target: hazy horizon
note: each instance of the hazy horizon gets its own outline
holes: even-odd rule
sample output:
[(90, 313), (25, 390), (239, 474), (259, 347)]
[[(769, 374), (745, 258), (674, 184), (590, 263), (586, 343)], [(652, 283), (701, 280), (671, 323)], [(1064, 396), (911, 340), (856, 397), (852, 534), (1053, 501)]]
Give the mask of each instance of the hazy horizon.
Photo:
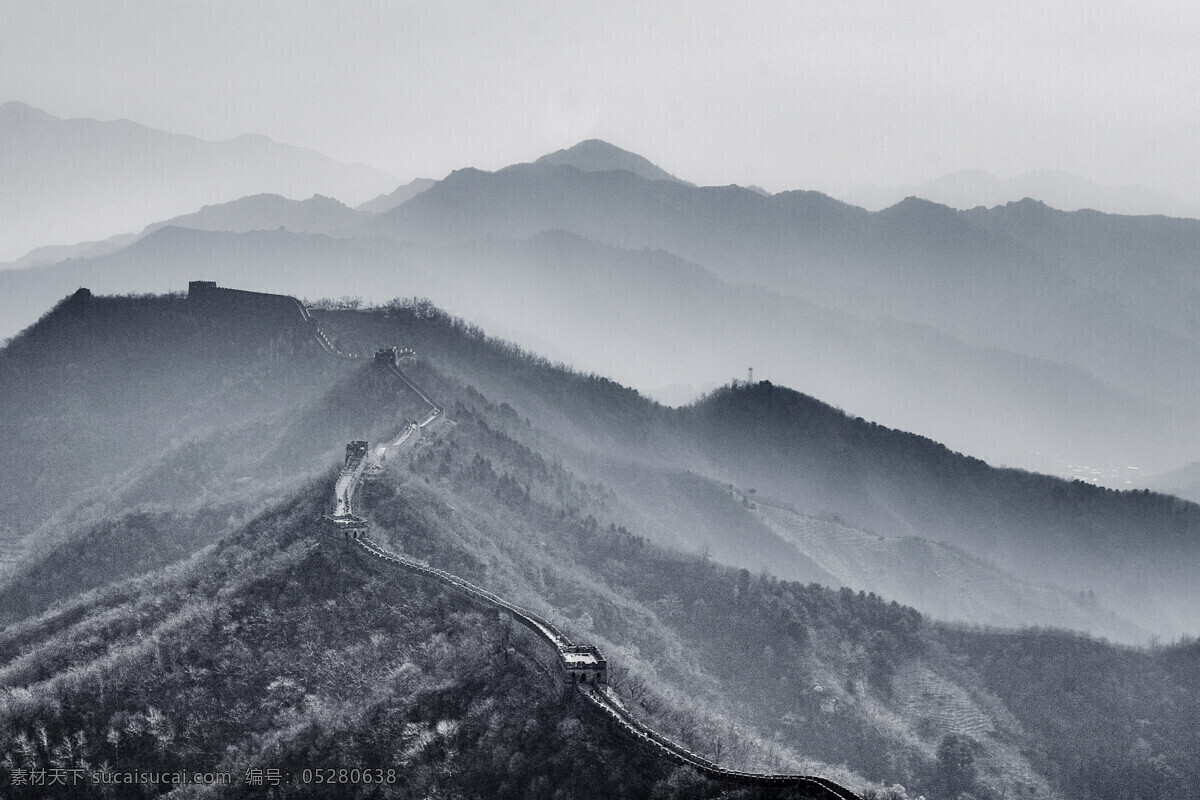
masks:
[(402, 181), (440, 176), (466, 165), (492, 170), (596, 137), (637, 153), (682, 178), (705, 185), (757, 184), (771, 191), (808, 188), (840, 196), (864, 185), (920, 184), (960, 170), (981, 169), (1003, 180), (1036, 170), (1064, 170), (1105, 186), (1138, 185), (1200, 203), (1200, 173), (1190, 157), (1197, 124), (1188, 112), (1199, 73), (1186, 54), (1200, 27), (1200, 10), (1180, 2), (1125, 8), (1110, 4), (1017, 5), (984, 10), (943, 3), (898, 2), (853, 9), (810, 3), (736, 10), (716, 3), (659, 5), (653, 20), (622, 4), (565, 12), (551, 3), (529, 2), (503, 9), (475, 1), (445, 7), (327, 2), (281, 5), (123, 3), (105, 8), (29, 2), (7, 3), (0, 41), (0, 100), (17, 100), (64, 118), (129, 119), (149, 127), (220, 141), (251, 133), (392, 173)]
[(564, 797), (1111, 800), (1200, 797), (1200, 415), (1200, 166), (1194, 161), (1200, 6), (1179, 1), (968, 4), (939, 0), (605, 3), (366, 0), (6, 1), (0, 10), (0, 259), (0, 324), (0, 797), (43, 800), (43, 787), (136, 784), (139, 796), (278, 794), (401, 797)]

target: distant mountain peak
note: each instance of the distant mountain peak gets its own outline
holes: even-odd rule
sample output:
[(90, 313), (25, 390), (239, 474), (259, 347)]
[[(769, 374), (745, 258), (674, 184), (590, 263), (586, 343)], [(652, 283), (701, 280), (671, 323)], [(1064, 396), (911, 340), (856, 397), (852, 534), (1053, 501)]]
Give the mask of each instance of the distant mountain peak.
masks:
[(620, 171), (627, 171), (649, 180), (665, 180), (680, 183), (688, 183), (672, 175), (643, 157), (599, 139), (589, 139), (580, 142), (574, 146), (545, 155), (535, 161), (534, 165), (553, 166), (570, 166), (585, 172)]
[(1026, 172), (1008, 179), (1000, 179), (983, 170), (966, 169), (947, 174), (919, 185), (890, 186), (870, 185), (857, 188), (843, 197), (845, 201), (873, 210), (882, 210), (894, 205), (903, 197), (915, 195), (962, 210), (980, 207), (993, 208), (1019, 201), (1023, 198), (1034, 198), (1057, 210), (1069, 211), (1092, 209), (1110, 214), (1133, 215), (1160, 215), (1200, 218), (1200, 207), (1142, 185), (1101, 185), (1089, 179), (1058, 169), (1043, 169)]
[(891, 207), (931, 208), (936, 207), (946, 208), (948, 207), (944, 204), (914, 195), (909, 195)]
[(274, 193), (260, 193), (224, 203), (206, 205), (196, 212), (179, 216), (150, 225), (143, 232), (143, 237), (168, 227), (191, 228), (201, 230), (237, 232), (284, 229), (297, 233), (329, 233), (346, 229), (362, 222), (366, 215), (350, 208), (335, 198), (316, 193), (306, 200), (293, 200)]
[(1025, 208), (1050, 209), (1051, 207), (1043, 201), (1038, 199), (1027, 196), (1019, 200), (1011, 201), (1005, 204), (1006, 207)]
[(37, 120), (55, 120), (53, 116), (41, 110), (20, 101), (10, 101), (0, 105), (0, 121)]
[(877, 213), (888, 216), (910, 217), (914, 216), (929, 217), (935, 215), (940, 215), (944, 217), (955, 217), (955, 211), (947, 205), (916, 196), (912, 195)]

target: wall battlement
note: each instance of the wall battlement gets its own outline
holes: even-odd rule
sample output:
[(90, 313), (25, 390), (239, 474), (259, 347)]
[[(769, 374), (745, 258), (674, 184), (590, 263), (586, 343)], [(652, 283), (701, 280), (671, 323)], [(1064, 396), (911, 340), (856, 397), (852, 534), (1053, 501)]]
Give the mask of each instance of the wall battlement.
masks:
[(197, 281), (189, 281), (188, 294), (188, 300), (200, 299), (218, 289), (215, 281)]
[(374, 361), (376, 365), (395, 366), (397, 359), (397, 349), (394, 345), (390, 347), (379, 348), (374, 355)]
[(607, 662), (597, 647), (589, 645), (573, 645), (559, 648), (560, 658), (564, 669), (569, 679), (576, 682), (602, 685), (607, 683)]
[(293, 318), (299, 305), (298, 301), (291, 296), (226, 288), (218, 286), (215, 281), (194, 280), (189, 282), (187, 298), (190, 303), (196, 303), (207, 310), (254, 313), (259, 314), (285, 315), (289, 318)]

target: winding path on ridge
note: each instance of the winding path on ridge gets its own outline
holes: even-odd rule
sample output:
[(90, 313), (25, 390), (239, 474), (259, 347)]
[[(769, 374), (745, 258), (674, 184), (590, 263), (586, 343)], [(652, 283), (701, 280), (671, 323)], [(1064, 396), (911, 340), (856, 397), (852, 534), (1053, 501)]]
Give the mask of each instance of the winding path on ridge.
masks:
[[(376, 353), (375, 364), (386, 368), (430, 408), (420, 422), (409, 423), (394, 442), (372, 448), (365, 440), (349, 443), (347, 457), (334, 486), (333, 514), (326, 518), (343, 531), (360, 550), (378, 561), (443, 583), (488, 608), (506, 613), (556, 650), (563, 672), (584, 698), (623, 731), (657, 751), (662, 756), (715, 780), (758, 786), (792, 786), (812, 790), (813, 797), (841, 800), (862, 800), (852, 791), (834, 782), (816, 776), (746, 772), (721, 767), (660, 734), (630, 714), (603, 678), (607, 663), (596, 647), (575, 644), (551, 622), (457, 576), (383, 547), (368, 537), (369, 523), (354, 511), (354, 497), (366, 473), (381, 461), (387, 450), (398, 446), (442, 415), (444, 410), (401, 370), (396, 358), (416, 355), (411, 349), (387, 348)], [(324, 353), (346, 360), (366, 361), (358, 355), (339, 350), (298, 298), (218, 289), (214, 284), (201, 285), (206, 299), (223, 292), (241, 296), (251, 295), (293, 303)], [(594, 677), (580, 679), (580, 664), (585, 664)]]

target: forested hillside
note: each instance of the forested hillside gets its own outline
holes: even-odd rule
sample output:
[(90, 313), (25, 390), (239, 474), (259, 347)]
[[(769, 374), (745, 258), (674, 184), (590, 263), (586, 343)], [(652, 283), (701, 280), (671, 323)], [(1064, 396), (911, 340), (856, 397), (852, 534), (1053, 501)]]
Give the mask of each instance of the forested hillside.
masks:
[[(1064, 631), (983, 630), (949, 624), (889, 597), (839, 586), (837, 548), (870, 535), (885, 543), (941, 534), (935, 522), (992, 532), (1017, 548), (1036, 532), (1075, 520), (1059, 542), (1104, 563), (1121, 558), (1120, 537), (1138, 535), (1147, 553), (1187, 555), (1193, 509), (1154, 495), (1085, 492), (1056, 479), (993, 469), (924, 440), (850, 417), (803, 395), (765, 383), (725, 388), (687, 410), (666, 409), (611, 381), (558, 368), (418, 301), (371, 310), (316, 309), (312, 315), (339, 351), (367, 354), (388, 343), (417, 349), (404, 371), (445, 409), (436, 422), (392, 451), (363, 489), (359, 505), (376, 540), (533, 610), (608, 657), (615, 689), (633, 714), (700, 755), (732, 768), (824, 775), (870, 796), (1092, 798), (1195, 797), (1199, 694), (1194, 643), (1138, 651)], [(355, 790), (362, 797), (789, 796), (714, 784), (655, 758), (561, 689), (554, 654), (509, 622), (430, 581), (376, 563), (322, 522), (346, 440), (391, 441), (423, 412), (412, 391), (387, 370), (321, 353), (296, 310), (274, 314), (215, 313), (182, 298), (95, 298), (80, 293), (4, 350), (0, 367), (29, 379), (5, 384), (6, 402), (19, 418), (40, 408), (30, 393), (54, 395), (90, 375), (96, 398), (118, 397), (122, 374), (142, 393), (130, 409), (109, 400), (112, 415), (140, 414), (153, 447), (121, 450), (122, 428), (96, 432), (127, 465), (118, 475), (103, 470), (103, 456), (83, 448), (54, 475), (62, 502), (43, 526), (54, 534), (26, 552), (0, 582), (7, 624), (0, 636), (0, 751), (13, 797), (40, 795), (10, 782), (14, 770), (82, 768), (291, 772), (293, 794), (320, 793), (295, 781), (308, 768), (383, 770), (384, 784)], [(58, 441), (68, 443), (94, 429), (78, 413), (55, 418)], [(1072, 607), (1099, 624), (1109, 614), (1099, 587)], [(4, 434), (44, 458), (15, 423)], [(61, 353), (74, 353), (79, 371), (53, 366)], [(190, 394), (153, 387), (191, 379)], [(247, 423), (227, 410), (243, 406), (260, 416)], [(883, 528), (885, 505), (906, 528)]]
[[(724, 522), (707, 531), (714, 508), (753, 489), (804, 515), (838, 521), (881, 537), (914, 536), (959, 547), (997, 566), (1007, 579), (1053, 585), (1083, 601), (1069, 613), (1092, 616), (1091, 629), (1123, 639), (1136, 639), (1139, 626), (1171, 637), (1193, 629), (1200, 616), (1200, 601), (1188, 565), (1200, 552), (1200, 506), (1151, 492), (1119, 492), (1022, 471), (997, 469), (930, 440), (853, 417), (799, 392), (764, 382), (721, 389), (688, 409), (665, 409), (605, 379), (591, 380), (549, 367), (450, 319), (425, 303), (367, 314), (330, 315), (326, 324), (361, 343), (391, 339), (410, 341), (451, 374), (506, 401), (579, 470), (609, 485), (626, 485), (618, 498), (645, 529), (658, 531), (661, 540), (695, 551), (707, 546), (723, 560), (757, 570), (769, 564), (783, 576), (804, 580), (820, 579), (811, 554), (790, 544), (781, 549), (776, 535), (763, 532), (760, 518), (732, 527)], [(1053, 625), (1053, 614), (1024, 621)], [(697, 492), (695, 475), (709, 478), (708, 486)], [(1101, 608), (1088, 612), (1089, 597), (1099, 598)], [(700, 503), (706, 504), (704, 514), (686, 513)]]
[[(20, 785), (15, 776), (62, 769), (101, 773), (201, 771), (232, 775), (232, 786), (200, 788), (226, 796), (299, 796), (548, 798), (584, 792), (614, 797), (748, 797), (748, 793), (710, 783), (641, 752), (562, 690), (543, 659), (511, 630), (438, 587), (405, 585), (376, 576), (334, 539), (314, 529), (315, 504), (305, 498), (263, 516), (211, 553), (157, 576), (94, 594), (59, 612), (3, 633), (4, 776), (0, 781), (7, 798), (43, 798), (46, 786)], [(165, 792), (171, 785), (103, 788), (80, 784), (57, 789), (57, 796), (141, 797)], [(267, 786), (246, 786), (255, 770)], [(793, 797), (787, 790), (752, 796)]]

